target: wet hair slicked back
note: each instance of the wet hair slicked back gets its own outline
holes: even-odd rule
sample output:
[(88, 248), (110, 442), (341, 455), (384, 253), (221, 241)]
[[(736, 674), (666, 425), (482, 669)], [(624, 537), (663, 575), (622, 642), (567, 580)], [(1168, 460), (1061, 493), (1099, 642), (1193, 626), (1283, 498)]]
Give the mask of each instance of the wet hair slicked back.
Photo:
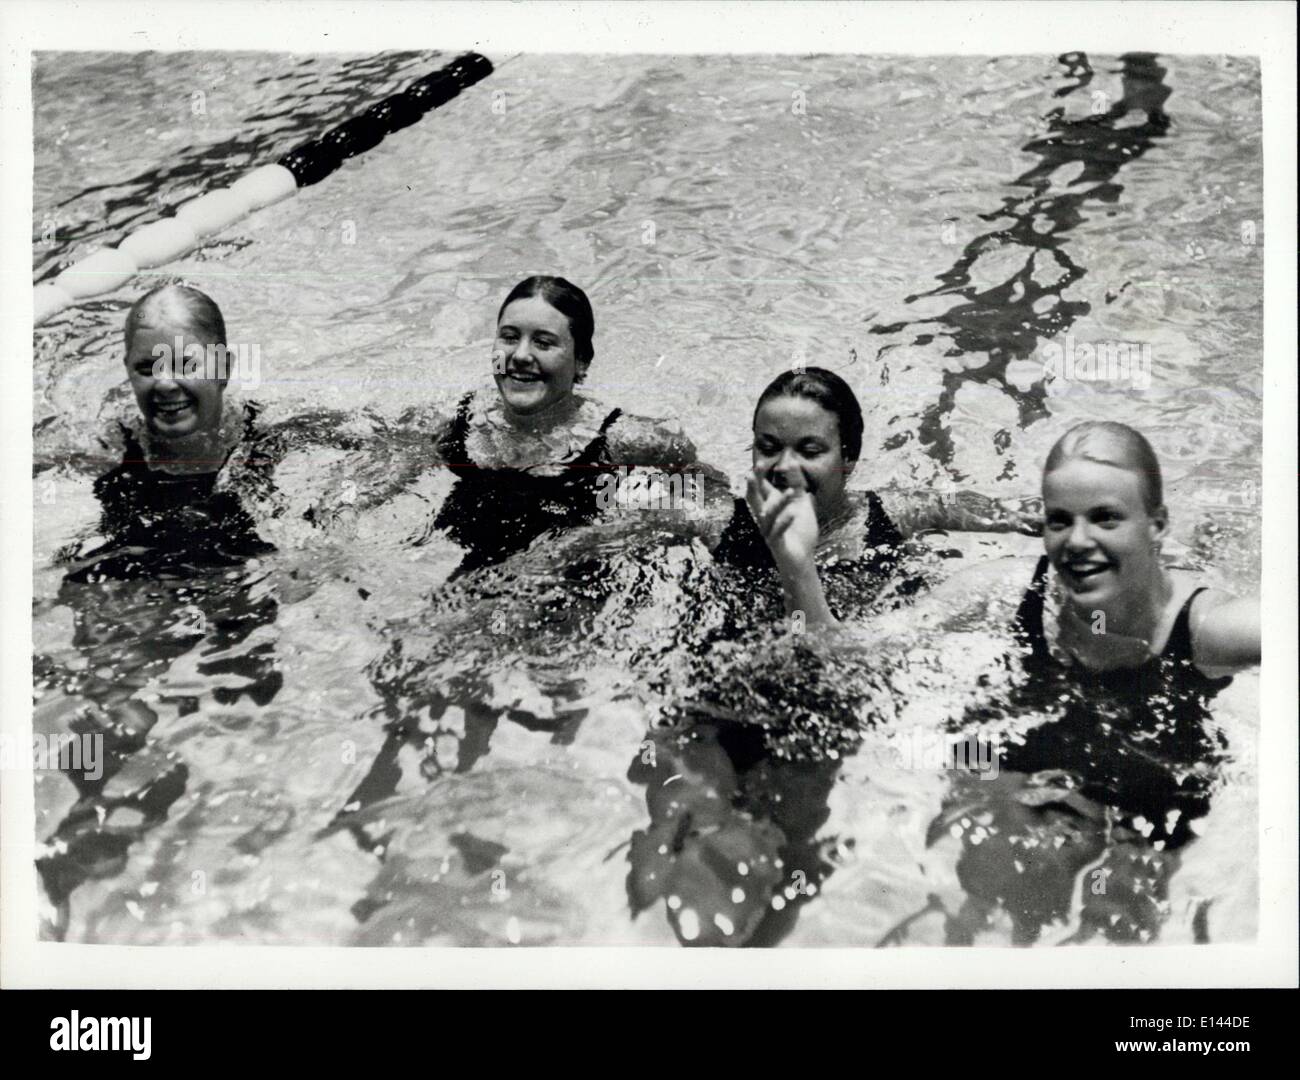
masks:
[(507, 307), (516, 300), (539, 297), (567, 317), (574, 345), (575, 359), (580, 363), (588, 363), (594, 356), (594, 315), (590, 301), (583, 290), (562, 277), (539, 275), (525, 279), (512, 288), (499, 309), (498, 324)]
[(784, 372), (770, 383), (761, 394), (755, 407), (753, 424), (757, 421), (758, 412), (767, 401), (783, 396), (798, 397), (813, 401), (836, 416), (840, 435), (842, 456), (847, 461), (857, 461), (861, 453), (864, 425), (861, 407), (851, 388), (839, 375), (821, 367), (809, 367)]
[(180, 328), (191, 330), (206, 343), (227, 345), (226, 329), (223, 317), (216, 303), (206, 294), (192, 286), (177, 284), (165, 284), (148, 291), (136, 300), (128, 313), (125, 324), (125, 342), (128, 353), (135, 334), (142, 329), (157, 329)]
[(1052, 447), (1044, 467), (1045, 475), (1072, 459), (1080, 459), (1111, 466), (1138, 474), (1145, 510), (1150, 514), (1163, 506), (1163, 483), (1158, 459), (1148, 440), (1138, 431), (1121, 423), (1110, 421), (1087, 421), (1071, 427)]

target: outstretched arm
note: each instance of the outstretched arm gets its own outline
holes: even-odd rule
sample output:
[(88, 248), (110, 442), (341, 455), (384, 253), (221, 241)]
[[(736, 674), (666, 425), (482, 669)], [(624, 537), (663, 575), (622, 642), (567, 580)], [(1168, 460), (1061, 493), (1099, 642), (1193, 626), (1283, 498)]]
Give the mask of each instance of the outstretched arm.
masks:
[(935, 586), (909, 606), (873, 617), (856, 635), (864, 639), (895, 638), (931, 632), (959, 631), (985, 627), (1000, 627), (1009, 625), (1015, 610), (1032, 576), (1034, 560), (1021, 556), (1009, 556), (965, 567)]
[(876, 664), (886, 652), (907, 652), (919, 646), (925, 647), (936, 634), (974, 630), (996, 632), (1011, 628), (1016, 606), (1032, 576), (1031, 560), (1021, 557), (1010, 557), (979, 564), (959, 571), (908, 607), (875, 616), (862, 623), (848, 624), (831, 622), (828, 636), (812, 635), (805, 641), (840, 652), (860, 653)]
[(652, 467), (673, 471), (697, 464), (697, 450), (678, 422), (624, 414), (608, 430), (609, 449), (612, 462), (617, 466), (636, 467)]
[[(971, 624), (1006, 625), (1030, 577), (1032, 561), (1019, 556), (985, 562), (957, 572), (909, 607), (873, 618), (867, 627), (853, 627), (852, 636), (856, 644), (865, 644), (921, 632), (965, 629)], [(813, 559), (819, 531), (811, 496), (799, 487), (779, 491), (760, 476), (750, 476), (747, 489), (747, 503), (780, 573), (787, 614), (803, 613), (806, 628), (842, 628), (830, 609)]]
[(1034, 536), (1042, 532), (1042, 500), (1036, 497), (1017, 500), (998, 500), (970, 491), (946, 493), (936, 491), (887, 489), (876, 492), (890, 516), (904, 535), (913, 535), (926, 529), (940, 529), (952, 531), (1011, 532)]
[(1193, 648), (1196, 665), (1208, 674), (1221, 675), (1259, 664), (1261, 657), (1261, 616), (1258, 598), (1233, 598), (1216, 604), (1203, 597), (1199, 600), (1193, 622)]

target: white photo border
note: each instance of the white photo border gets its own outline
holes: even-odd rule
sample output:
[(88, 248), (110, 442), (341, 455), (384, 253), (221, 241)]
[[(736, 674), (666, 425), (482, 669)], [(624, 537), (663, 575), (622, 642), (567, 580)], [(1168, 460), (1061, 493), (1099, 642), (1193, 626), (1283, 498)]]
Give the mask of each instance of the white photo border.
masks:
[[(0, 803), (0, 984), (9, 987), (164, 988), (211, 987), (931, 987), (1090, 988), (1296, 986), (1297, 963), (1297, 810), (1296, 285), (1292, 239), (1296, 234), (1296, 13), (1286, 2), (877, 2), (873, 3), (395, 2), (139, 2), (50, 0), (44, 4), (0, 4), (0, 185), (6, 210), (0, 230), (3, 264), (0, 331), (10, 371), (30, 370), (32, 353), (30, 264), (32, 185), (31, 53), (44, 50), (269, 50), (303, 52), (473, 49), (496, 59), (521, 52), (662, 53), (1058, 54), (1077, 49), (1098, 53), (1243, 54), (1260, 58), (1263, 88), (1265, 231), (1263, 582), (1267, 582), (1260, 713), (1260, 926), (1255, 945), (961, 949), (955, 948), (706, 950), (566, 947), (526, 949), (374, 949), (280, 946), (118, 947), (39, 942), (32, 776), (6, 771)], [(24, 378), (0, 396), (0, 596), (3, 600), (0, 724), (13, 739), (31, 738), (32, 400)]]

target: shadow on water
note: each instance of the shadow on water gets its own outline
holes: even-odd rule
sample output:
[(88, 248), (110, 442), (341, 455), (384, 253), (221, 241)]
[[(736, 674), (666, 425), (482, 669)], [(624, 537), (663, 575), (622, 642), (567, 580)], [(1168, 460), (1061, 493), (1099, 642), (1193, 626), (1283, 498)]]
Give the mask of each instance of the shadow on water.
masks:
[[(517, 853), (472, 831), (480, 820), (500, 820), (521, 836), (539, 786), (552, 804), (595, 805), (584, 779), (525, 760), (491, 771), (479, 765), (514, 723), (563, 746), (588, 733), (589, 670), (606, 679), (621, 663), (630, 695), (664, 699), (663, 723), (617, 741), (613, 768), (644, 788), (648, 816), (629, 820), (627, 898), (633, 917), (663, 900), (668, 923), (682, 944), (771, 945), (784, 940), (835, 869), (836, 837), (817, 837), (829, 819), (830, 794), (864, 727), (890, 720), (874, 706), (889, 699), (889, 674), (833, 665), (794, 646), (783, 655), (765, 637), (730, 638), (740, 624), (764, 623), (780, 599), (747, 586), (731, 605), (693, 587), (709, 562), (678, 539), (653, 550), (604, 534), (588, 553), (527, 532), (531, 550), (461, 574), (420, 617), (386, 628), (392, 647), (368, 671), (387, 738), (326, 834), (345, 828), (381, 862), (355, 914), (362, 944), (388, 944), (405, 921), (415, 942), (436, 934), (476, 942), (493, 937), (465, 914), (472, 893), (490, 914), (498, 896), (482, 885)], [(264, 549), (237, 503), (221, 503), (211, 490), (142, 486), (117, 469), (97, 485), (111, 542), (70, 571), (57, 600), (74, 611), (76, 664), (36, 658), (37, 682), (89, 703), (73, 729), (104, 736), (108, 762), (101, 778), (70, 775), (79, 797), (51, 839), (39, 870), (66, 927), (68, 898), (82, 882), (119, 873), (133, 843), (165, 818), (190, 781), (186, 764), (149, 739), (158, 717), (140, 693), (187, 652), (205, 650), (199, 673), (243, 679), (209, 689), (219, 704), (270, 703), (282, 683), (270, 645), (235, 648), (276, 618), (277, 606), (245, 564)], [(931, 844), (961, 835), (958, 877), (968, 896), (956, 915), (934, 906), (903, 923), (942, 910), (950, 943), (970, 942), (999, 910), (1010, 914), (1017, 943), (1029, 943), (1070, 914), (1085, 883), (1079, 939), (1145, 940), (1156, 932), (1179, 850), (1210, 805), (1205, 771), (1218, 753), (1204, 722), (1180, 718), (1177, 734), (1147, 720), (1111, 725), (1105, 715), (1016, 699), (1009, 715), (1050, 717), (1009, 750), (998, 781), (958, 780), (928, 834)], [(1116, 203), (1119, 170), (1166, 134), (1164, 69), (1147, 53), (1122, 57), (1122, 100), (1081, 120), (1048, 113), (1045, 134), (1023, 147), (1040, 161), (1011, 183), (1024, 191), (1008, 197), (929, 295), (959, 301), (914, 340), (952, 339), (951, 355), (984, 354), (984, 364), (944, 375), (941, 396), (920, 416), (919, 441), (949, 466), (954, 450), (944, 422), (966, 382), (996, 384), (1017, 402), (1024, 427), (1047, 414), (1043, 382), (1022, 392), (1005, 381), (1007, 367), (1089, 311), (1061, 294), (1086, 274), (1063, 246), (1092, 203)], [(231, 175), (283, 134), (313, 127), (312, 115), (299, 112), (247, 143), (221, 144), (114, 186), (106, 220), (78, 224), (39, 270), (46, 277), (71, 244), (132, 223), (143, 192), (174, 191), (193, 177)], [(981, 292), (971, 282), (979, 258), (1012, 247), (1024, 252), (1024, 266), (1002, 284)], [(548, 940), (573, 940), (569, 902), (537, 875)], [(1071, 52), (1059, 98), (1089, 87), (1094, 73), (1085, 55)], [(346, 92), (371, 98), (379, 62), (358, 62)], [(396, 818), (408, 831), (449, 834), (385, 851)], [(555, 824), (566, 858), (580, 850), (577, 813)], [(1051, 192), (1053, 175), (1074, 163), (1084, 167), (1067, 190)], [(160, 698), (183, 715), (203, 708), (198, 696)], [(1103, 892), (1088, 891), (1088, 871), (1102, 870)], [(923, 322), (872, 327), (885, 335)], [(1144, 739), (1119, 739), (1114, 730), (1143, 732)], [(1120, 125), (1141, 110), (1142, 124)]]
[[(391, 833), (375, 826), (385, 803), (414, 794), (443, 779), (468, 774), (490, 750), (492, 737), (503, 720), (530, 731), (549, 733), (555, 745), (571, 743), (588, 713), (579, 703), (584, 687), (565, 667), (565, 658), (572, 659), (582, 626), (589, 625), (590, 610), (603, 595), (598, 570), (586, 581), (587, 566), (575, 565), (566, 572), (572, 590), (529, 575), (524, 566), (490, 564), (462, 572), (463, 566), (431, 596), (425, 612), (387, 627), (392, 644), (365, 672), (383, 704), (374, 712), (374, 720), (383, 724), (384, 740), (364, 776), (333, 821), (318, 833), (318, 838), (346, 828), (361, 848), (383, 857)], [(502, 683), (513, 679), (533, 691), (526, 700), (500, 701)], [(366, 901), (355, 911), (362, 922), (381, 905)]]
[(41, 655), (34, 656), (34, 683), (44, 691), (57, 690), (47, 705), (48, 719), (37, 708), (36, 723), (96, 741), (100, 768), (64, 771), (78, 797), (48, 841), (36, 865), (56, 915), (51, 934), (62, 939), (68, 927), (70, 896), (85, 880), (111, 878), (123, 870), (131, 846), (167, 817), (169, 808), (184, 794), (190, 772), (184, 762), (149, 738), (159, 718), (155, 703), (187, 716), (202, 706), (198, 695), (172, 695), (146, 701), (141, 694), (180, 657), (197, 648), (212, 659), (198, 662), (196, 671), (215, 680), (211, 696), (221, 705), (235, 705), (245, 696), (257, 707), (270, 703), (284, 682), (268, 642), (231, 654), (258, 628), (275, 622), (277, 603), (243, 567), (246, 559), (273, 550), (256, 536), (250, 519), (231, 495), (213, 491), (216, 473), (175, 478), (148, 470), (137, 445), (127, 451), (125, 461), (95, 482), (106, 543), (74, 561), (54, 601), (71, 609), (76, 663), (68, 666)]
[[(623, 695), (660, 719), (647, 735), (641, 728), (628, 780), (645, 786), (650, 822), (631, 838), (627, 893), (633, 918), (662, 898), (679, 941), (700, 944), (774, 944), (791, 931), (801, 906), (816, 895), (833, 865), (821, 852), (838, 841), (816, 837), (829, 814), (827, 800), (845, 756), (856, 751), (864, 726), (879, 722), (886, 679), (833, 652), (826, 654), (786, 635), (779, 583), (764, 546), (761, 559), (742, 542), (738, 503), (728, 495), (718, 503), (718, 523), (703, 530), (712, 537), (729, 509), (732, 517), (715, 549), (698, 536), (687, 540), (638, 514), (573, 529), (557, 528), (509, 561), (456, 574), (433, 593), (424, 612), (388, 627), (392, 644), (367, 672), (383, 704), (375, 714), (386, 735), (366, 774), (321, 836), (346, 828), (361, 848), (389, 863), (395, 830), (432, 800), (456, 799), (504, 722), (549, 735), (552, 745), (568, 745), (587, 721), (594, 689), (603, 701)], [(883, 538), (875, 526), (859, 557), (842, 557), (826, 567), (826, 586), (833, 608), (849, 619), (899, 602), (920, 584), (922, 551), (900, 557), (896, 529)], [(372, 923), (402, 872), (385, 868), (354, 913), (362, 924)], [(600, 671), (593, 683), (579, 673)], [(391, 923), (390, 910), (374, 926)]]
[[(969, 241), (952, 267), (938, 275), (940, 286), (905, 298), (909, 304), (923, 297), (954, 296), (962, 301), (934, 318), (872, 326), (871, 334), (895, 334), (910, 325), (932, 327), (914, 337), (913, 344), (925, 346), (941, 335), (953, 343), (944, 356), (986, 355), (985, 362), (942, 374), (941, 394), (921, 414), (915, 435), (931, 456), (944, 465), (952, 466), (955, 448), (945, 421), (961, 388), (969, 382), (995, 386), (1016, 403), (1022, 429), (1047, 416), (1045, 379), (1022, 390), (1005, 378), (1009, 363), (1032, 357), (1040, 341), (1057, 336), (1092, 309), (1087, 302), (1063, 300), (1064, 291), (1088, 273), (1065, 249), (1069, 233), (1085, 221), (1088, 204), (1116, 204), (1124, 187), (1115, 180), (1123, 167), (1144, 155), (1168, 131), (1170, 120), (1163, 107), (1172, 90), (1163, 82), (1166, 70), (1152, 53), (1129, 53), (1121, 57), (1122, 96), (1117, 102), (1081, 118), (1067, 118), (1059, 106), (1044, 116), (1048, 131), (1020, 148), (1041, 158), (1037, 164), (1009, 183), (1028, 192), (1004, 197), (1001, 208), (980, 217), (996, 226)], [(1024, 257), (1020, 268), (1003, 282), (982, 290), (972, 282), (972, 268), (983, 255), (1019, 248)], [(1055, 92), (1060, 98), (1089, 86), (1094, 72), (1085, 54), (1074, 51), (1060, 58), (1073, 82)], [(1065, 191), (1051, 191), (1053, 174), (1076, 163), (1084, 168)], [(909, 432), (889, 437), (883, 448), (895, 449), (914, 436)], [(1120, 125), (1137, 113), (1145, 114), (1143, 122)], [(885, 345), (877, 356), (883, 361), (892, 345)], [(1095, 105), (1105, 105), (1105, 99), (1094, 91)]]
[[(862, 724), (876, 722), (871, 700), (879, 679), (786, 641), (753, 611), (780, 603), (775, 583), (717, 565), (706, 549), (636, 523), (615, 539), (600, 527), (574, 532), (503, 566), (475, 570), (439, 589), (430, 611), (393, 629), (394, 644), (369, 670), (387, 735), (366, 776), (322, 835), (344, 829), (382, 861), (379, 876), (355, 910), (364, 939), (383, 935), (396, 916), (389, 900), (409, 871), (390, 865), (393, 830), (434, 804), (461, 799), (476, 772), (502, 722), (549, 734), (553, 745), (571, 744), (588, 717), (591, 687), (573, 673), (595, 664), (603, 696), (622, 692), (608, 683), (608, 672), (620, 670), (623, 690), (661, 719), (650, 731), (626, 740), (635, 749), (628, 779), (645, 787), (650, 821), (631, 836), (627, 893), (633, 918), (662, 898), (679, 941), (696, 944), (774, 944), (791, 931), (801, 906), (814, 897), (835, 863), (822, 853), (837, 842), (816, 836), (829, 816), (828, 797), (844, 759), (860, 743)], [(831, 575), (860, 600), (871, 592), (860, 574)], [(529, 690), (511, 706), (505, 702), (525, 684)]]

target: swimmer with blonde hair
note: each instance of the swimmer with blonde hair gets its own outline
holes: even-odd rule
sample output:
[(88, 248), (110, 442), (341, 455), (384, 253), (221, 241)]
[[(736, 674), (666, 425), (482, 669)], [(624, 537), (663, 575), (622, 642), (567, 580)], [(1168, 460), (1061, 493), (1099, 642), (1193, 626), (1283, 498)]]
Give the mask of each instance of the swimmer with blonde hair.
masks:
[[(326, 409), (300, 410), (265, 425), (262, 406), (239, 393), (257, 378), (258, 352), (228, 343), (226, 321), (214, 298), (192, 285), (169, 283), (148, 290), (131, 305), (124, 323), (124, 363), (135, 406), (119, 412), (97, 441), (120, 463), (97, 483), (97, 495), (113, 504), (111, 533), (137, 533), (141, 520), (152, 519), (157, 527), (177, 524), (183, 508), (239, 505), (257, 520), (259, 529), (277, 534), (275, 543), (305, 546), (319, 532), (354, 520), (357, 510), (381, 501), (412, 478), (424, 464), (419, 454), (408, 453), (416, 437), (383, 439), (389, 428), (364, 408), (354, 415)], [(348, 481), (355, 479), (373, 488), (354, 495)], [(110, 399), (110, 409), (124, 404)]]
[(105, 448), (121, 456), (119, 462), (95, 480), (94, 493), (101, 506), (98, 537), (83, 537), (59, 555), (72, 579), (115, 578), (157, 574), (174, 576), (180, 569), (214, 561), (229, 566), (271, 547), (259, 539), (238, 497), (218, 489), (218, 475), (252, 425), (255, 407), (231, 410), (225, 400), (229, 377), (225, 320), (217, 304), (205, 293), (189, 285), (165, 284), (142, 294), (129, 309), (124, 326), (124, 363), (138, 415), (122, 415), (100, 439)]
[[(1232, 752), (1219, 712), (1233, 707), (1211, 703), (1231, 684), (1233, 673), (1260, 661), (1260, 614), (1255, 597), (1237, 599), (1204, 587), (1195, 576), (1165, 568), (1160, 550), (1169, 528), (1159, 464), (1150, 443), (1134, 429), (1115, 422), (1087, 422), (1071, 428), (1052, 448), (1044, 465), (1045, 549), (1025, 590), (1023, 560), (1001, 560), (954, 575), (911, 613), (908, 625), (874, 625), (867, 633), (905, 634), (918, 626), (952, 630), (960, 619), (978, 613), (971, 629), (1009, 624), (1015, 640), (994, 665), (985, 664), (966, 704), (946, 725), (969, 745), (989, 737), (987, 765), (954, 773), (940, 810), (926, 830), (927, 845), (954, 837), (960, 845), (955, 874), (965, 894), (958, 909), (937, 899), (890, 931), (888, 940), (904, 941), (909, 923), (924, 912), (941, 912), (947, 942), (970, 945), (994, 923), (1010, 922), (1012, 943), (1031, 944), (1049, 927), (1075, 924), (1068, 941), (1151, 942), (1169, 918), (1170, 879), (1180, 865), (1179, 850), (1199, 833)], [(1203, 908), (1196, 940), (1208, 940)], [(861, 637), (836, 635), (861, 648)]]
[(154, 288), (136, 300), (125, 319), (125, 366), (138, 409), (145, 423), (144, 444), (151, 464), (165, 472), (201, 473), (218, 471), (230, 451), (231, 433), (223, 429), (223, 401), (229, 379), (226, 363), (210, 364), (206, 358), (226, 355), (226, 326), (218, 305), (206, 294), (190, 285), (168, 284)]
[(1120, 423), (1095, 421), (1074, 426), (1054, 445), (1045, 463), (1043, 482), (1046, 552), (1035, 571), (1035, 583), (1043, 581), (1049, 564), (1055, 572), (1061, 596), (1059, 643), (1088, 669), (1129, 668), (1174, 649), (1182, 652), (1202, 673), (1226, 673), (1260, 662), (1261, 636), (1258, 602), (1252, 598), (1234, 598), (1199, 585), (1191, 575), (1171, 575), (1161, 563), (1161, 547), (1170, 527), (1159, 464), (1150, 443), (1138, 432)]

